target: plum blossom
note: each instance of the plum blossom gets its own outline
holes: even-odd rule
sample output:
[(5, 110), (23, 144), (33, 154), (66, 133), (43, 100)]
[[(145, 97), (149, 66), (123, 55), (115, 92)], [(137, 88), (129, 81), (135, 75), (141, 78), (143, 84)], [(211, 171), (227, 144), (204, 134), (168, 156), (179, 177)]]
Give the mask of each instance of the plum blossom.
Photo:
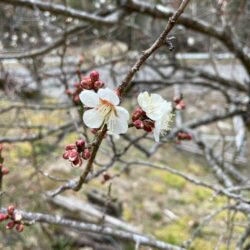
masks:
[(166, 102), (166, 104), (164, 107), (163, 112), (161, 118), (155, 121), (155, 127), (153, 132), (155, 141), (159, 143), (160, 135), (164, 135), (164, 134), (171, 129), (170, 125), (173, 119), (174, 114), (172, 112), (172, 106), (170, 102)]
[(163, 134), (170, 129), (170, 124), (172, 120), (173, 116), (172, 109), (173, 111), (171, 102), (168, 102), (162, 98), (159, 94), (151, 94), (151, 96), (148, 92), (144, 92), (139, 94), (138, 98), (138, 102), (143, 111), (146, 113), (146, 116), (155, 122), (153, 131), (154, 137), (156, 142), (159, 142), (160, 135)]
[(108, 88), (99, 89), (97, 93), (91, 90), (84, 90), (80, 93), (79, 97), (81, 101), (87, 108), (92, 108), (84, 112), (83, 116), (83, 120), (86, 125), (90, 128), (95, 129), (100, 128), (106, 125), (109, 133), (117, 136), (117, 135), (126, 133), (128, 129), (128, 125), (129, 115), (128, 111), (124, 108), (119, 106), (120, 100), (117, 94), (112, 90)]

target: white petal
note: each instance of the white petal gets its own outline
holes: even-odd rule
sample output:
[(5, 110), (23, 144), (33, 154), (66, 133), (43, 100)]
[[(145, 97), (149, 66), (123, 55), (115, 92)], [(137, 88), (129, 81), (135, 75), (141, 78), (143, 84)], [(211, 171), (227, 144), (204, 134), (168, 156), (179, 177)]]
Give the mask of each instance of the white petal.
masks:
[(122, 120), (128, 121), (129, 119), (129, 113), (125, 108), (117, 106), (118, 107), (115, 107), (117, 114), (119, 119), (124, 119)]
[(114, 105), (118, 105), (120, 101), (120, 100), (116, 93), (112, 90), (108, 88), (104, 88), (106, 89), (99, 89), (98, 94), (99, 98), (103, 99), (108, 101)]
[(148, 108), (149, 104), (150, 97), (148, 93), (149, 92), (144, 92), (139, 94), (137, 99), (138, 103), (142, 109), (146, 112)]
[(99, 103), (99, 98), (98, 94), (93, 91), (89, 90), (86, 90), (82, 91), (79, 95), (79, 97), (82, 103), (88, 107), (96, 107)]
[(128, 129), (128, 120), (129, 116), (127, 110), (121, 107), (116, 107), (117, 115), (119, 116), (117, 116), (114, 114), (111, 116), (107, 123), (107, 127), (111, 134), (115, 134), (117, 135), (126, 133)]
[(101, 116), (97, 109), (90, 109), (92, 110), (88, 110), (84, 112), (83, 116), (83, 120), (86, 125), (87, 126), (91, 128), (98, 128), (102, 125), (103, 121), (103, 116)]
[(162, 111), (165, 115), (165, 113), (169, 113), (172, 112), (172, 103), (170, 102), (164, 101), (162, 105)]
[(155, 122), (155, 127), (153, 131), (155, 141), (158, 142), (159, 142), (160, 135), (161, 129), (161, 121), (160, 120)]

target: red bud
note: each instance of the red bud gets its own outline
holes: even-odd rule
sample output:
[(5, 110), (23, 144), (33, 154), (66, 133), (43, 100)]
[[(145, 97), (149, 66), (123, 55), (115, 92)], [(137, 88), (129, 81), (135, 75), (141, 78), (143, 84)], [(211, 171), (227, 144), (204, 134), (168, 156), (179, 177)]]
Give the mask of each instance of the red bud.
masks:
[(90, 77), (84, 77), (81, 82), (80, 85), (81, 89), (88, 89), (89, 90), (93, 88), (93, 83)]
[(9, 207), (8, 205), (7, 211), (10, 216), (12, 216), (16, 207), (14, 205), (10, 205)]
[(99, 73), (96, 71), (92, 71), (90, 74), (91, 81), (94, 83), (95, 82), (98, 80), (99, 80)]
[(147, 132), (152, 132), (154, 127), (154, 122), (152, 121), (145, 120), (144, 122), (143, 120), (144, 130)]
[(14, 221), (10, 221), (6, 226), (6, 229), (11, 229), (15, 226), (15, 222)]
[(0, 213), (0, 222), (1, 222), (8, 219), (9, 217), (9, 215), (8, 214)]
[(139, 120), (137, 120), (133, 122), (133, 125), (138, 129), (143, 129), (144, 127), (143, 121)]
[(85, 141), (81, 139), (80, 139), (76, 141), (75, 144), (77, 147), (81, 149), (84, 148), (85, 144)]
[(9, 173), (9, 169), (4, 167), (3, 167), (1, 171), (2, 171), (2, 175), (7, 175)]
[(94, 88), (97, 90), (104, 87), (105, 83), (103, 81), (97, 80), (94, 84)]
[(66, 144), (65, 150), (70, 150), (75, 149), (76, 145), (74, 144), (68, 144), (67, 146)]
[(84, 149), (83, 153), (82, 154), (83, 159), (88, 160), (90, 158), (91, 154), (89, 149)]
[(16, 229), (18, 232), (22, 232), (24, 229), (24, 225), (22, 224), (18, 224), (16, 225)]

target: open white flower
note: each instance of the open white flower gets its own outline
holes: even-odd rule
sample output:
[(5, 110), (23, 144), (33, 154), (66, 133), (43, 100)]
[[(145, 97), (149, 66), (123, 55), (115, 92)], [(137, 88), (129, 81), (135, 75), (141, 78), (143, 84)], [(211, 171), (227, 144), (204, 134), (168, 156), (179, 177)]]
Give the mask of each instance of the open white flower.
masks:
[(163, 113), (162, 114), (161, 118), (155, 121), (155, 127), (153, 131), (154, 137), (156, 142), (159, 142), (160, 136), (160, 135), (164, 135), (166, 132), (170, 130), (170, 125), (173, 119), (174, 114), (172, 112), (172, 107), (171, 103), (166, 101), (165, 105), (162, 108)]
[(79, 96), (82, 103), (87, 107), (92, 108), (92, 109), (85, 111), (83, 115), (83, 120), (86, 125), (91, 128), (100, 128), (106, 124), (108, 129), (109, 133), (116, 135), (122, 134), (127, 132), (128, 126), (129, 114), (127, 110), (121, 107), (117, 106), (120, 102), (119, 98), (115, 92), (108, 88), (103, 89), (99, 89), (97, 93), (91, 90), (85, 90), (81, 92)]
[(138, 102), (143, 111), (145, 111), (147, 116), (148, 117), (152, 120), (155, 121), (154, 135), (155, 141), (159, 142), (160, 135), (163, 134), (170, 129), (170, 121), (171, 123), (173, 117), (172, 110), (172, 106), (171, 102), (168, 102), (162, 98), (159, 94), (151, 94), (151, 96), (148, 92), (144, 92), (138, 95)]
[(167, 103), (159, 94), (151, 94), (151, 95), (147, 92), (142, 92), (144, 93), (140, 93), (137, 99), (138, 102), (143, 111), (145, 111), (147, 116), (148, 117), (153, 120), (155, 121), (161, 118), (161, 117), (163, 113), (162, 107)]

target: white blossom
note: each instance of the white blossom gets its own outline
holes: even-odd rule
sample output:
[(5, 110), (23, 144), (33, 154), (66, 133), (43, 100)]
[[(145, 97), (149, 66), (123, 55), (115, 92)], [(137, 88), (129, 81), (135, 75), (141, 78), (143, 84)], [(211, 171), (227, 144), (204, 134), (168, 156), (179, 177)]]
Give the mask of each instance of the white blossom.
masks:
[(154, 131), (153, 131), (156, 142), (159, 142), (160, 135), (163, 134), (170, 129), (170, 124), (172, 120), (173, 115), (172, 110), (172, 106), (171, 102), (168, 102), (162, 98), (159, 94), (151, 94), (151, 96), (148, 92), (144, 92), (139, 94), (138, 98), (138, 102), (142, 110), (146, 112), (147, 117), (154, 121), (155, 121), (155, 126)]
[(79, 96), (82, 103), (87, 107), (92, 108), (84, 112), (83, 116), (83, 120), (86, 125), (90, 128), (100, 128), (106, 124), (109, 133), (115, 135), (126, 133), (128, 129), (128, 125), (129, 115), (128, 111), (122, 107), (119, 107), (120, 100), (116, 93), (112, 90), (108, 88), (103, 89), (99, 89), (97, 93), (91, 90), (83, 90)]

